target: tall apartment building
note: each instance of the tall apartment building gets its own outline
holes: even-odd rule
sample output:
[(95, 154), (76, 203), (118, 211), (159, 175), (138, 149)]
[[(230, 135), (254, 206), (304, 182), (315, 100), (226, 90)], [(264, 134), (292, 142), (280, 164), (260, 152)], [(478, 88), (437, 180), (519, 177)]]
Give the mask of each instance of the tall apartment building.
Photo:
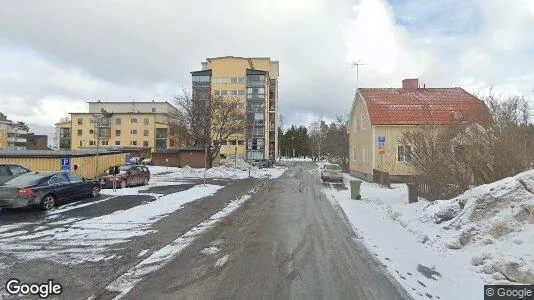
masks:
[(26, 149), (27, 137), (28, 131), (25, 130), (18, 127), (16, 122), (10, 120), (4, 119), (0, 119), (0, 149)]
[(234, 159), (235, 155), (248, 159), (278, 158), (278, 134), (277, 129), (279, 120), (278, 97), (279, 61), (273, 61), (268, 57), (255, 57), (247, 58), (243, 57), (223, 56), (225, 57), (208, 58), (202, 63), (202, 70), (192, 72), (193, 101), (209, 100), (213, 96), (239, 98), (243, 108), (246, 108), (248, 124), (245, 132), (235, 135), (225, 142), (221, 148), (220, 155), (221, 161)]
[(59, 150), (77, 150), (83, 148), (96, 148), (98, 139), (96, 133), (100, 127), (100, 148), (118, 148), (122, 147), (135, 148), (149, 148), (153, 151), (179, 147), (179, 135), (176, 124), (177, 109), (168, 102), (99, 102), (88, 102), (90, 111), (86, 113), (80, 112), (70, 113), (70, 120), (56, 123), (56, 145)]

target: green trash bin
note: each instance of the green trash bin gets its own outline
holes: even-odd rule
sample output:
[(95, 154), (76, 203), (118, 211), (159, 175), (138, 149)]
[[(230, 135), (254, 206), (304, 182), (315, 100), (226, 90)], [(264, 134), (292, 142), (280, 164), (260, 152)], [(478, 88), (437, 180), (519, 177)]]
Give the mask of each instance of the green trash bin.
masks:
[(351, 193), (351, 199), (359, 200), (361, 199), (360, 190), (361, 181), (359, 180), (352, 180), (350, 181)]

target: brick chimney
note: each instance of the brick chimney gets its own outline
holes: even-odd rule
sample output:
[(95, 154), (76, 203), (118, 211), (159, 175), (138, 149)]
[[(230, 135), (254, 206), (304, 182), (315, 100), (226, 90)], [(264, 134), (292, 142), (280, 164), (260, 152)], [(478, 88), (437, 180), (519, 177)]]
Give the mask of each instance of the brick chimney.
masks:
[(406, 79), (402, 80), (402, 88), (405, 89), (412, 90), (416, 90), (419, 88), (418, 79), (416, 78), (414, 79)]

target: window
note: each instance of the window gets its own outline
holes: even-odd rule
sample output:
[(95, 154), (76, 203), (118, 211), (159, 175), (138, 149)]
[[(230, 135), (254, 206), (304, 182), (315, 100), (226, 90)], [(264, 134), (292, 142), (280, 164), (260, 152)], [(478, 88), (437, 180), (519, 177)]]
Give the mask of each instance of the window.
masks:
[(212, 79), (212, 83), (220, 83), (220, 77), (213, 77)]
[(362, 130), (366, 129), (365, 128), (364, 116), (362, 116), (360, 120), (360, 129)]
[(137, 130), (133, 129), (129, 132), (133, 135), (136, 135), (137, 134)]
[(220, 154), (220, 159), (226, 159), (226, 157), (227, 159), (226, 154)]
[(353, 147), (352, 156), (352, 160), (355, 161), (356, 161), (356, 157), (357, 149), (356, 147)]
[(90, 129), (92, 130), (89, 130), (90, 135), (91, 134), (94, 134), (94, 130)]
[(265, 88), (257, 88), (258, 94), (264, 94), (265, 92)]
[(137, 141), (132, 141), (131, 140), (130, 145), (135, 146), (137, 145)]
[(121, 119), (120, 118), (116, 118), (115, 121), (116, 125), (121, 125)]
[(221, 91), (219, 90), (214, 90), (214, 95), (219, 96), (221, 95)]
[(149, 121), (150, 122), (149, 118), (144, 118), (143, 123), (145, 126), (149, 125)]
[(144, 130), (143, 132), (143, 136), (149, 136), (149, 130)]
[(79, 146), (82, 147), (82, 141), (79, 141)]
[(169, 139), (169, 147), (175, 147), (175, 143), (174, 139)]
[(221, 95), (224, 96), (228, 95), (228, 90), (221, 90)]
[(121, 130), (115, 130), (115, 136), (119, 137), (121, 134)]
[(236, 140), (229, 140), (229, 145), (236, 145), (236, 143), (237, 145)]
[(230, 78), (228, 77), (224, 77), (220, 78), (220, 83), (225, 84), (229, 84), (230, 82)]
[(116, 146), (120, 145), (120, 141), (115, 141), (115, 145), (118, 145)]
[(102, 145), (106, 146), (110, 143), (108, 141), (102, 141)]
[[(11, 165), (10, 168), (12, 174), (17, 176), (23, 174), (27, 173), (28, 171), (28, 170), (24, 168), (19, 166)], [(1, 170), (0, 173), (1, 175)]]
[(4, 166), (0, 165), (0, 176), (10, 176), (9, 172), (8, 171), (6, 166)]
[(242, 140), (238, 140), (237, 143), (239, 145), (244, 145), (244, 141)]
[(148, 147), (149, 146), (149, 142), (147, 141), (143, 141), (143, 147)]
[(398, 146), (397, 157), (398, 155), (397, 160), (400, 162), (408, 162), (412, 161), (412, 157), (411, 146), (407, 145), (400, 145)]
[(66, 175), (64, 174), (56, 174), (58, 175), (54, 175), (49, 181), (50, 184), (59, 184), (66, 183), (70, 181)]
[(238, 78), (236, 77), (232, 77), (231, 79), (231, 83), (238, 83)]
[(131, 118), (131, 123), (137, 123), (137, 118)]
[(246, 83), (246, 77), (239, 77), (238, 79), (238, 83)]
[(66, 173), (68, 179), (72, 182), (78, 182), (83, 181), (82, 177), (74, 173)]
[(95, 141), (89, 141), (89, 145), (92, 146), (96, 145), (95, 144)]
[(156, 108), (151, 108), (152, 113), (155, 113), (156, 112)]
[(83, 119), (79, 118), (77, 120), (77, 125), (83, 125)]
[(246, 91), (242, 90), (238, 90), (237, 93), (239, 95), (244, 95), (245, 93), (244, 92)]
[(232, 96), (237, 96), (238, 95), (238, 91), (236, 90), (232, 90), (230, 91)]
[(78, 130), (77, 131), (77, 135), (80, 136), (82, 135), (82, 130), (80, 129)]

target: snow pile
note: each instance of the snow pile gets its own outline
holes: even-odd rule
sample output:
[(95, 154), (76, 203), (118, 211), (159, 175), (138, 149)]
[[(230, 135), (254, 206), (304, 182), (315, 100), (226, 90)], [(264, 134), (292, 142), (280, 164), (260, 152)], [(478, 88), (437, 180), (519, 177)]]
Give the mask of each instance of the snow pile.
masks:
[(282, 157), (281, 156), (280, 161), (287, 162), (309, 162), (313, 161), (311, 157), (292, 157), (294, 158), (286, 157)]
[[(244, 179), (249, 177), (248, 163), (244, 162), (238, 163), (238, 168), (235, 168), (233, 164), (231, 164), (215, 167), (206, 170), (205, 174), (206, 178), (238, 179)], [(163, 167), (157, 167), (149, 166), (150, 171), (154, 176), (153, 178), (163, 177), (176, 179), (177, 178), (204, 178), (204, 168), (192, 168), (188, 166), (182, 168), (170, 167), (169, 168)], [(276, 167), (259, 169), (253, 166), (250, 170), (250, 176), (253, 178), (276, 178), (281, 176), (288, 168), (274, 166)]]
[(243, 159), (242, 158), (238, 158), (237, 160), (228, 161), (225, 165), (226, 167), (235, 168), (240, 169), (238, 170), (248, 171), (249, 168), (259, 169), (255, 166), (252, 166)]
[[(421, 218), (421, 222), (437, 224), (447, 234), (429, 234), (429, 239), (444, 249), (450, 249), (456, 252), (463, 252), (471, 256), (470, 263), (480, 271), (490, 275), (496, 280), (505, 279), (515, 282), (534, 284), (534, 169), (493, 183), (476, 187), (453, 199), (437, 201), (425, 207)], [(422, 224), (423, 228), (428, 225)]]

